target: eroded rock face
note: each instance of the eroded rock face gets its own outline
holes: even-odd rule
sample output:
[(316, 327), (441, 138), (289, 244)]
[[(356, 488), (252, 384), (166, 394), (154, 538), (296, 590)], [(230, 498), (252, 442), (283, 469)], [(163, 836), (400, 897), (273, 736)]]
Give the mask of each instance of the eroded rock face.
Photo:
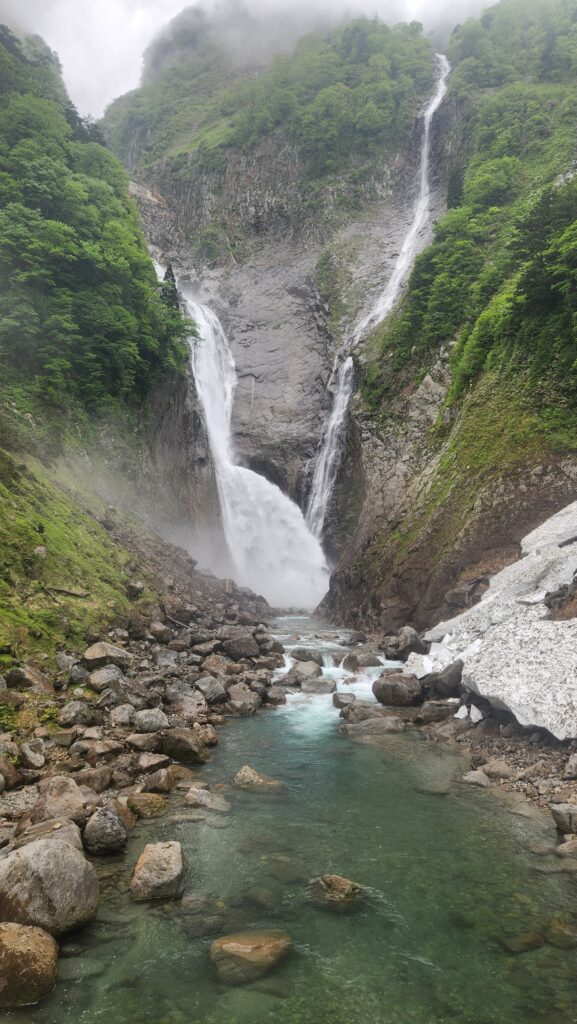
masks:
[(54, 936), (63, 935), (92, 921), (97, 913), (99, 898), (99, 887), (96, 872), (80, 852), (67, 843), (52, 839), (41, 839), (9, 854), (0, 861), (0, 920), (40, 927)]
[(143, 901), (159, 899), (176, 898), (182, 893), (184, 877), (184, 865), (182, 854), (181, 844), (177, 842), (167, 842), (147, 845), (137, 862), (130, 888), (130, 892), (134, 899)]
[(284, 960), (291, 948), (292, 941), (289, 935), (281, 931), (248, 931), (218, 938), (212, 943), (210, 952), (211, 960), (217, 969), (219, 980), (228, 985), (234, 986), (248, 983), (264, 976), (272, 971)]
[(56, 983), (58, 954), (58, 946), (53, 937), (41, 929), (14, 923), (1, 923), (0, 928), (0, 1010), (6, 1011), (37, 1003), (53, 989)]

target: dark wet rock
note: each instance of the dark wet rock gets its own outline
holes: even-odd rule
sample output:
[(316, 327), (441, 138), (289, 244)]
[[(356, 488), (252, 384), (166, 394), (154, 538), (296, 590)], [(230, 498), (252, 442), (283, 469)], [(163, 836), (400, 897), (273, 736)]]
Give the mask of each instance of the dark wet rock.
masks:
[(196, 730), (173, 728), (160, 733), (160, 749), (162, 753), (185, 764), (204, 764), (209, 758), (209, 751)]
[(177, 842), (147, 844), (137, 863), (130, 886), (130, 892), (134, 899), (145, 901), (159, 899), (176, 898), (182, 893), (184, 876), (184, 865), (181, 844)]
[(52, 686), (48, 677), (35, 667), (30, 665), (23, 665), (9, 669), (4, 676), (8, 688), (31, 690), (36, 693), (52, 693)]
[(27, 845), (0, 860), (0, 920), (38, 926), (56, 937), (93, 921), (97, 911), (99, 899), (99, 888), (96, 872), (80, 852), (67, 843), (52, 839), (42, 839)]
[(422, 697), (422, 691), (420, 682), (415, 676), (405, 673), (389, 673), (383, 675), (373, 683), (372, 689), (376, 698), (382, 705), (396, 707), (406, 707), (418, 704)]
[(27, 926), (15, 923), (2, 923), (0, 927), (0, 1011), (12, 1010), (37, 1003), (53, 989), (56, 983), (58, 958), (58, 946), (53, 937), (40, 928)]
[(226, 654), (234, 661), (239, 661), (245, 658), (251, 658), (258, 657), (260, 653), (260, 648), (253, 636), (249, 634), (224, 641), (222, 646)]
[(219, 979), (224, 984), (234, 986), (257, 980), (275, 969), (286, 957), (292, 946), (292, 941), (289, 935), (280, 931), (267, 930), (243, 932), (218, 938), (212, 943), (210, 952), (211, 960), (216, 967)]
[(457, 660), (440, 672), (431, 674), (427, 676), (422, 680), (423, 688), (432, 699), (442, 699), (459, 697), (463, 694), (462, 676), (464, 664), (461, 660)]
[(87, 822), (83, 836), (83, 842), (86, 849), (92, 856), (112, 854), (123, 849), (128, 837), (128, 829), (115, 808), (107, 805), (97, 810)]
[(330, 911), (340, 913), (346, 913), (358, 909), (363, 902), (364, 894), (362, 887), (346, 878), (338, 875), (324, 875), (310, 883), (309, 892), (311, 900), (318, 906)]
[(234, 777), (233, 782), (236, 787), (245, 791), (251, 792), (280, 794), (284, 791), (285, 787), (283, 782), (264, 775), (247, 765), (245, 765), (238, 771)]

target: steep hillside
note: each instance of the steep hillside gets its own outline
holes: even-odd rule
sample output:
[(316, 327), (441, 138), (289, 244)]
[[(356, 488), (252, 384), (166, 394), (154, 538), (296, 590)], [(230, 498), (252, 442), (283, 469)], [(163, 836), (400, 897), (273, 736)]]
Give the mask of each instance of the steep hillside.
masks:
[(365, 468), (373, 481), (357, 535), (335, 574), (326, 608), (348, 621), (370, 621), (387, 628), (409, 619), (421, 624), (442, 610), (448, 588), (461, 578), (465, 585), (448, 596), (457, 605), (473, 600), (487, 573), (516, 554), (516, 543), (528, 528), (575, 496), (577, 439), (576, 422), (575, 270), (577, 205), (575, 122), (577, 118), (577, 4), (572, 0), (533, 3), (505, 0), (477, 21), (468, 21), (453, 34), (450, 54), (454, 67), (450, 94), (459, 111), (459, 142), (449, 169), (449, 212), (437, 225), (433, 244), (418, 257), (401, 310), (376, 333), (365, 362), (357, 413), (367, 438)]

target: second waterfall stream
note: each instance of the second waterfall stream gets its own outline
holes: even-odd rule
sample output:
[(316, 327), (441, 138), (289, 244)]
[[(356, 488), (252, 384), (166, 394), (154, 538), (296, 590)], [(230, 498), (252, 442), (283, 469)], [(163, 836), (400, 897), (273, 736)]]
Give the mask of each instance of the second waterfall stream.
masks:
[(328, 568), (320, 542), (309, 529), (300, 508), (274, 484), (248, 468), (236, 464), (233, 449), (231, 422), (234, 394), (237, 382), (236, 368), (228, 340), (220, 320), (212, 310), (198, 302), (186, 285), (180, 287), (188, 314), (198, 327), (199, 339), (191, 342), (191, 360), (197, 391), (202, 407), (215, 470), (224, 533), (236, 581), (263, 595), (271, 604), (282, 607), (315, 608), (328, 588)]
[(316, 462), (306, 516), (310, 529), (317, 538), (322, 538), (329, 503), (337, 475), (342, 449), (348, 409), (354, 383), (354, 369), (351, 352), (368, 332), (384, 319), (393, 309), (410, 272), (417, 254), (422, 246), (422, 233), (430, 218), (431, 193), (430, 166), (432, 121), (447, 92), (447, 82), (451, 67), (445, 55), (436, 54), (438, 77), (434, 93), (423, 115), (423, 130), (417, 194), (411, 222), (391, 275), (384, 290), (380, 293), (371, 309), (364, 315), (337, 354), (327, 389), (333, 394), (333, 407), (326, 425)]

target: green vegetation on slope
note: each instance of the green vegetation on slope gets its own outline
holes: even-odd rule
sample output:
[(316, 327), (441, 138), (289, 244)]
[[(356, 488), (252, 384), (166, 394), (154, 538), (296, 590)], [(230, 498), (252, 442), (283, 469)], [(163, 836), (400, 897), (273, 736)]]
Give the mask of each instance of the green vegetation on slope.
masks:
[(158, 67), (146, 77), (141, 88), (112, 104), (105, 117), (104, 128), (115, 152), (127, 163), (136, 162), (143, 167), (158, 159), (194, 153), (200, 170), (223, 170), (229, 150), (250, 150), (276, 130), (298, 148), (307, 178), (317, 179), (383, 152), (392, 152), (406, 141), (420, 97), (429, 89), (432, 78), (432, 47), (417, 23), (390, 28), (376, 20), (358, 19), (330, 33), (309, 35), (300, 41), (291, 56), (279, 56), (265, 69), (235, 67), (230, 58), (204, 35), (201, 23), (187, 36), (179, 31), (175, 60), (161, 59), (154, 50)]
[(505, 0), (475, 21), (467, 21), (452, 37), (451, 55), (455, 68), (451, 83), (452, 96), (465, 105), (464, 143), (453, 168), (449, 198), (452, 208), (436, 227), (434, 242), (416, 261), (406, 298), (397, 317), (380, 329), (379, 356), (367, 370), (364, 391), (367, 406), (379, 415), (389, 394), (397, 392), (400, 379), (433, 361), (444, 346), (452, 345), (453, 382), (448, 404), (458, 404), (484, 373), (491, 372), (492, 386), (506, 394), (512, 390), (535, 414), (534, 428), (556, 448), (577, 448), (577, 431), (573, 415), (577, 407), (577, 181), (572, 172), (576, 154), (575, 127), (577, 120), (577, 0)]
[(159, 375), (185, 365), (184, 326), (178, 310), (162, 301), (134, 207), (127, 197), (127, 178), (119, 162), (99, 143), (99, 132), (81, 120), (64, 93), (55, 57), (39, 42), (21, 44), (6, 28), (0, 27), (0, 376), (4, 385), (26, 386), (45, 403), (58, 407), (64, 400), (97, 411), (118, 400), (137, 407)]

